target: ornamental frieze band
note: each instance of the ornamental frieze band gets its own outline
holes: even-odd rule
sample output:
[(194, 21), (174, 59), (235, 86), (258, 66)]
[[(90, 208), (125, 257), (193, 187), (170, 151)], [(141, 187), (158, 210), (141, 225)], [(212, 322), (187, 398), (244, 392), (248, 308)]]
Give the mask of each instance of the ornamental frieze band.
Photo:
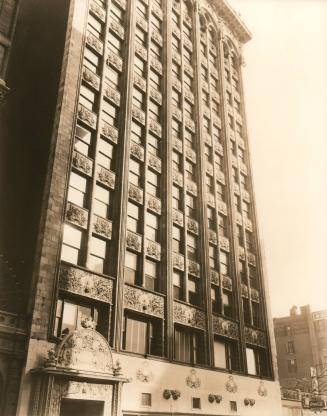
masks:
[(152, 293), (146, 292), (140, 289), (126, 285), (124, 287), (124, 307), (136, 311), (145, 313), (162, 318), (164, 318), (164, 298), (158, 295)]
[(213, 316), (213, 330), (214, 334), (215, 334), (223, 336), (234, 339), (239, 339), (239, 329), (238, 324), (234, 322), (221, 317)]
[(187, 305), (180, 303), (175, 301), (173, 307), (173, 316), (174, 322), (187, 325), (193, 327), (200, 329), (205, 330), (206, 324), (205, 316), (204, 312)]

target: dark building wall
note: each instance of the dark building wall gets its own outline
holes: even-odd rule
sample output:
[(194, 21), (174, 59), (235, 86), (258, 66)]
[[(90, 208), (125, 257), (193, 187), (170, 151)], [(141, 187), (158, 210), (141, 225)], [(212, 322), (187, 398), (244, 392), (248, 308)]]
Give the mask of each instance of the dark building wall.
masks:
[(1, 152), (2, 157), (0, 182), (2, 199), (1, 204), (0, 227), (2, 231), (0, 244), (1, 250), (17, 273), (21, 294), (21, 301), (11, 305), (10, 310), (24, 312), (29, 291), (41, 205), (57, 96), (69, 4), (68, 0), (49, 1), (33, 0), (24, 0), (21, 5), (9, 63), (7, 82), (10, 90), (3, 108), (0, 122)]

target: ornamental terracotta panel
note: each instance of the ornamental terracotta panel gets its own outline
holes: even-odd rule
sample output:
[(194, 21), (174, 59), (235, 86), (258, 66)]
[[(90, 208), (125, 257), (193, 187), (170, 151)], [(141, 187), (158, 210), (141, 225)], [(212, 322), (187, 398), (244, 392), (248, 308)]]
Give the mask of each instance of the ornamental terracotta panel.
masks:
[(217, 79), (218, 79), (218, 73), (217, 69), (213, 66), (211, 64), (210, 70), (210, 74)]
[(73, 152), (72, 164), (74, 168), (85, 174), (89, 176), (92, 176), (93, 164), (93, 160), (76, 151)]
[(192, 66), (185, 62), (184, 65), (184, 71), (192, 77), (194, 76), (194, 71)]
[(213, 165), (211, 163), (207, 162), (206, 165), (206, 172), (209, 176), (213, 176)]
[(121, 105), (120, 104), (120, 93), (116, 90), (113, 88), (107, 85), (104, 92), (105, 97), (112, 102), (117, 106)]
[(240, 188), (239, 183), (238, 185), (235, 181), (233, 184), (233, 188), (234, 194), (239, 195), (240, 195)]
[(174, 23), (173, 22), (172, 28), (172, 32), (179, 40), (181, 33), (181, 32), (178, 26)]
[(161, 159), (152, 154), (149, 154), (148, 164), (151, 168), (160, 173), (161, 173), (161, 168), (162, 164), (161, 163)]
[(198, 222), (191, 218), (187, 218), (187, 230), (192, 233), (198, 235), (199, 233), (199, 226)]
[(219, 171), (217, 173), (217, 178), (218, 182), (219, 182), (225, 185), (226, 181), (225, 180), (225, 176), (223, 172)]
[(244, 151), (245, 149), (245, 142), (243, 138), (239, 137), (238, 138), (238, 144)]
[(144, 112), (134, 105), (133, 104), (131, 113), (133, 118), (141, 124), (144, 125), (145, 123), (145, 116)]
[(217, 286), (221, 285), (220, 284), (220, 280), (219, 273), (216, 271), (212, 269), (210, 271), (210, 277), (211, 283)]
[(103, 22), (105, 22), (106, 14), (105, 10), (101, 7), (94, 1), (91, 1), (90, 4), (90, 10), (92, 13), (94, 15), (100, 20)]
[(122, 9), (125, 10), (126, 10), (126, 4), (127, 6), (126, 0), (115, 0), (117, 4), (119, 4)]
[(242, 283), (241, 286), (241, 293), (242, 297), (246, 298), (250, 297), (249, 296), (248, 286), (246, 284)]
[(162, 134), (162, 129), (161, 125), (156, 122), (155, 120), (151, 119), (149, 119), (149, 129), (160, 138), (161, 138)]
[(223, 214), (226, 215), (227, 215), (227, 207), (226, 203), (220, 200), (218, 202), (218, 211)]
[(160, 46), (164, 45), (163, 44), (163, 39), (161, 35), (158, 31), (154, 30), (152, 30), (151, 35), (152, 40), (153, 40)]
[(172, 179), (174, 183), (181, 187), (183, 186), (183, 177), (182, 173), (178, 172), (177, 170), (173, 169), (172, 175)]
[(143, 31), (148, 32), (148, 22), (144, 19), (138, 14), (136, 14), (136, 24), (140, 27), (141, 27)]
[(205, 105), (203, 108), (203, 115), (207, 117), (209, 119), (211, 119), (211, 113), (209, 108)]
[(192, 91), (187, 87), (185, 85), (184, 91), (184, 95), (185, 99), (189, 101), (192, 104), (194, 104), (194, 95)]
[(88, 32), (87, 31), (86, 38), (86, 43), (95, 51), (99, 54), (102, 55), (103, 53), (103, 43), (95, 36), (92, 33)]
[(182, 212), (174, 208), (173, 209), (172, 213), (173, 221), (174, 223), (181, 227), (185, 226), (184, 225), (184, 216)]
[(114, 127), (102, 120), (101, 133), (102, 135), (111, 141), (116, 144), (118, 143), (118, 130)]
[(114, 189), (115, 187), (115, 173), (99, 165), (97, 165), (97, 180), (98, 180), (103, 184), (111, 189)]
[(250, 201), (250, 197), (249, 192), (243, 189), (242, 192), (242, 196), (243, 200), (249, 203)]
[(93, 88), (98, 91), (100, 86), (100, 78), (92, 71), (86, 67), (83, 67), (82, 73), (82, 77), (85, 82)]
[(183, 42), (184, 46), (190, 51), (192, 52), (193, 50), (193, 45), (192, 43), (188, 38), (184, 37)]
[(217, 237), (217, 233), (213, 230), (208, 230), (208, 234), (209, 242), (212, 244), (217, 245), (218, 240)]
[(125, 285), (124, 288), (124, 307), (131, 310), (144, 313), (164, 319), (164, 299), (163, 297), (153, 293), (150, 293), (138, 288)]
[(61, 264), (59, 274), (59, 289), (63, 290), (97, 300), (103, 302), (112, 304), (112, 300), (113, 284), (112, 280), (97, 275), (75, 267), (64, 264)]
[(150, 61), (150, 63), (151, 67), (161, 75), (162, 75), (162, 66), (161, 62), (157, 59), (153, 57), (152, 57)]
[(240, 95), (235, 89), (234, 91), (234, 97), (240, 104), (241, 100)]
[(96, 215), (94, 215), (93, 224), (93, 232), (99, 235), (108, 239), (111, 239), (112, 235), (112, 222), (109, 220), (103, 218)]
[(66, 213), (66, 220), (76, 225), (85, 229), (87, 228), (88, 220), (88, 211), (76, 205), (69, 202), (68, 201)]
[(122, 71), (123, 63), (123, 62), (120, 56), (111, 51), (108, 51), (107, 58), (107, 63), (110, 64), (115, 67), (118, 71)]
[(93, 112), (89, 110), (81, 104), (79, 104), (78, 109), (78, 118), (83, 122), (89, 126), (93, 128), (95, 128), (97, 119), (97, 115), (93, 113)]
[(173, 117), (179, 121), (182, 121), (182, 113), (180, 109), (175, 106), (172, 106), (172, 113)]
[(217, 141), (215, 143), (215, 152), (222, 156), (224, 156), (224, 150), (222, 144)]
[(215, 208), (215, 199), (213, 195), (209, 193), (208, 192), (206, 196), (207, 198), (207, 204), (212, 207)]
[(242, 226), (243, 225), (243, 221), (242, 214), (238, 212), (237, 212), (236, 216), (236, 220), (237, 224)]
[(247, 167), (244, 162), (240, 162), (240, 168), (241, 172), (245, 174), (246, 175), (248, 174)]
[(133, 141), (131, 141), (130, 150), (130, 155), (134, 157), (143, 162), (144, 160), (144, 148), (137, 143)]
[(256, 258), (254, 254), (252, 253), (248, 253), (248, 261), (250, 264), (255, 266), (256, 264)]
[(142, 77), (138, 75), (138, 74), (134, 72), (134, 84), (138, 87), (143, 91), (145, 92), (146, 90), (146, 80)]
[(237, 340), (239, 339), (239, 327), (237, 323), (226, 319), (221, 317), (213, 316), (213, 330), (214, 334), (218, 335)]
[(152, 11), (161, 21), (163, 18), (163, 14), (161, 9), (154, 3), (152, 3)]
[(245, 341), (247, 344), (251, 344), (256, 346), (265, 347), (267, 346), (267, 342), (265, 333), (262, 331), (254, 329), (249, 327), (245, 327), (244, 329)]
[(232, 165), (235, 167), (239, 166), (238, 165), (238, 161), (236, 156), (232, 155)]
[(257, 303), (261, 302), (260, 301), (260, 297), (259, 292), (257, 289), (253, 288), (251, 288), (250, 292), (251, 296), (251, 300)]
[(206, 323), (205, 316), (204, 312), (190, 306), (183, 304), (174, 301), (173, 306), (173, 319), (175, 323), (179, 323), (185, 325), (186, 325), (203, 330), (207, 329), (206, 328)]
[(237, 81), (238, 79), (238, 74), (237, 69), (236, 71), (233, 67), (232, 69), (232, 75)]
[(175, 50), (173, 50), (172, 53), (172, 59), (179, 65), (181, 65), (181, 56), (179, 52)]
[(214, 91), (211, 92), (212, 99), (218, 102), (219, 104), (220, 102), (220, 94), (218, 92)]
[(181, 92), (181, 81), (177, 79), (177, 78), (173, 76), (172, 79), (172, 86), (179, 92)]
[(225, 290), (232, 291), (233, 289), (233, 283), (231, 278), (227, 276), (223, 276), (222, 279), (222, 286)]
[(185, 117), (185, 126), (190, 130), (193, 132), (195, 132), (195, 125), (194, 121), (190, 119), (187, 117)]
[(182, 153), (183, 149), (183, 145), (181, 140), (174, 136), (172, 138), (173, 144), (173, 148), (176, 150), (180, 153)]
[(182, 271), (184, 271), (185, 265), (185, 261), (184, 256), (177, 253), (173, 253), (172, 255), (173, 259), (173, 267), (178, 269)]
[(125, 36), (125, 31), (124, 29), (119, 23), (112, 19), (110, 19), (110, 23), (109, 24), (110, 28), (117, 36), (123, 40)]
[(220, 236), (219, 239), (219, 248), (225, 250), (225, 251), (229, 251), (230, 249), (230, 243), (228, 239), (229, 238), (223, 237), (225, 236)]
[(245, 251), (243, 247), (242, 246), (238, 246), (238, 251), (239, 259), (244, 260), (245, 260)]
[(200, 265), (197, 263), (193, 261), (189, 260), (188, 263), (188, 273), (194, 276), (199, 277), (200, 275)]
[(127, 231), (126, 240), (126, 244), (127, 248), (131, 249), (135, 251), (140, 252), (142, 251), (142, 236), (133, 232), (129, 231)]
[(147, 239), (145, 245), (145, 254), (148, 256), (160, 261), (161, 257), (161, 247), (158, 243), (151, 240)]
[(208, 93), (209, 91), (209, 86), (207, 82), (203, 80), (202, 79), (201, 85), (203, 90)]
[(133, 200), (139, 204), (143, 204), (143, 190), (140, 188), (131, 183), (130, 182), (129, 187), (128, 197)]
[(162, 103), (162, 97), (161, 93), (157, 90), (153, 88), (150, 88), (150, 97), (154, 100), (159, 104), (161, 105)]
[(186, 188), (187, 192), (191, 193), (192, 195), (197, 196), (197, 187), (196, 183), (190, 180), (187, 180), (186, 184)]
[(147, 209), (159, 215), (161, 215), (161, 201), (160, 199), (149, 194), (147, 196)]
[(135, 50), (136, 54), (144, 60), (147, 60), (147, 50), (142, 45), (137, 42), (135, 42)]
[(187, 146), (186, 145), (185, 152), (186, 158), (188, 159), (194, 163), (196, 163), (196, 154), (194, 150)]
[(250, 231), (252, 232), (253, 230), (252, 221), (250, 219), (246, 219), (245, 222), (245, 228)]

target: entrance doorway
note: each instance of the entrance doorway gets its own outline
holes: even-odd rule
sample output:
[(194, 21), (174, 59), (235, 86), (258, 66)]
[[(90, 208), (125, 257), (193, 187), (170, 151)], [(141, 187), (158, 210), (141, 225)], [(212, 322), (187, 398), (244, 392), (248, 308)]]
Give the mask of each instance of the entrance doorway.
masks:
[(62, 399), (60, 409), (60, 416), (103, 416), (104, 412), (104, 402), (102, 401), (85, 400), (67, 399)]

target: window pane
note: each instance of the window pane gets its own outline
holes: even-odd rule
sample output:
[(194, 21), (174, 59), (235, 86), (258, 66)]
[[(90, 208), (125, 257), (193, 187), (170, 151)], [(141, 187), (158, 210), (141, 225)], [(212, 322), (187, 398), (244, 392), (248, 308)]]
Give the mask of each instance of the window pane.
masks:
[(125, 350), (129, 351), (142, 354), (146, 354), (146, 338), (147, 326), (146, 322), (143, 322), (138, 320), (127, 318), (126, 327), (126, 331)]
[(255, 355), (254, 350), (251, 348), (246, 348), (246, 354), (247, 366), (248, 374), (256, 375), (257, 374), (256, 370)]
[(226, 368), (226, 347), (224, 342), (214, 340), (214, 363), (215, 367)]

